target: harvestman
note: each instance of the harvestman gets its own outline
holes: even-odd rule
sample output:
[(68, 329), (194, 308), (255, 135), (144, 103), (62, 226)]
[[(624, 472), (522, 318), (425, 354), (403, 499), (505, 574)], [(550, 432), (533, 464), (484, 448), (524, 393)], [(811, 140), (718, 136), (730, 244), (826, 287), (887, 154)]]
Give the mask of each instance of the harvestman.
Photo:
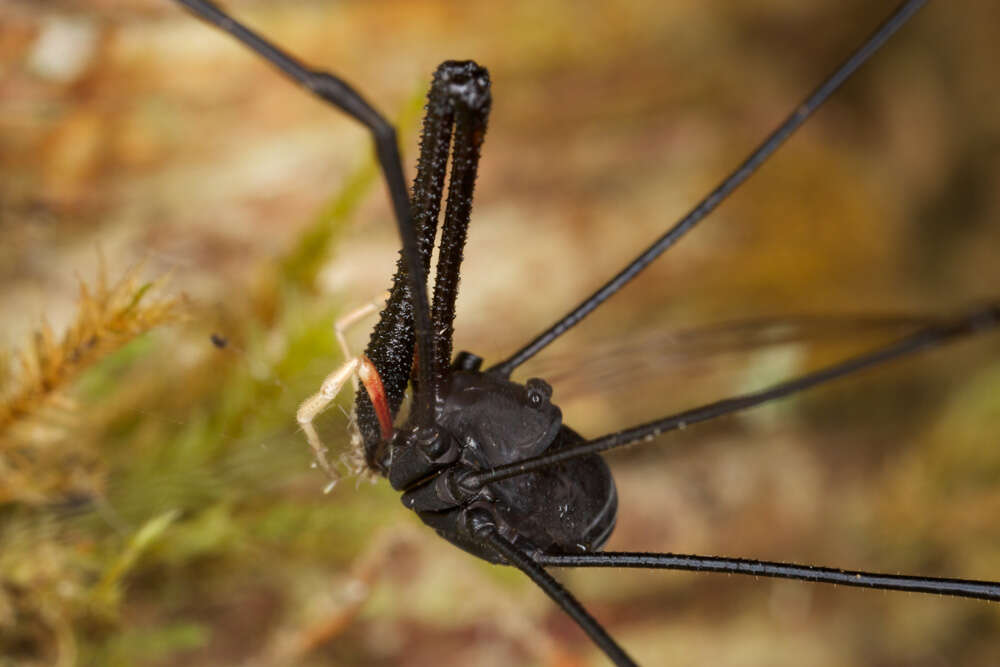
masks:
[[(323, 448), (310, 422), (357, 372), (367, 389), (356, 396), (357, 446), (366, 466), (403, 493), (402, 502), (443, 537), (483, 560), (518, 567), (563, 609), (616, 665), (636, 664), (579, 602), (546, 572), (545, 567), (625, 567), (715, 571), (1000, 601), (1000, 583), (885, 574), (743, 559), (670, 554), (598, 552), (616, 525), (617, 497), (611, 474), (599, 452), (649, 439), (685, 426), (741, 411), (915, 352), (1000, 326), (1000, 305), (994, 304), (919, 330), (886, 346), (767, 389), (718, 401), (588, 441), (563, 423), (560, 409), (551, 402), (552, 388), (541, 378), (519, 384), (508, 379), (515, 369), (592, 312), (686, 233), (749, 177), (805, 120), (927, 1), (904, 1), (892, 15), (707, 197), (606, 284), (513, 355), (482, 372), (482, 359), (466, 351), (451, 358), (455, 300), (478, 162), (491, 103), (488, 72), (473, 62), (446, 61), (435, 72), (429, 95), (412, 198), (407, 195), (394, 128), (342, 79), (310, 68), (240, 24), (207, 0), (174, 0), (230, 34), (295, 81), (365, 125), (373, 135), (377, 157), (386, 180), (403, 248), (390, 293), (364, 355), (349, 362), (326, 378), (319, 392), (304, 402), (297, 417), (324, 468)], [(427, 281), (450, 153), (451, 171), (432, 301), (428, 303)], [(412, 385), (412, 408), (403, 426), (393, 425), (408, 385)]]

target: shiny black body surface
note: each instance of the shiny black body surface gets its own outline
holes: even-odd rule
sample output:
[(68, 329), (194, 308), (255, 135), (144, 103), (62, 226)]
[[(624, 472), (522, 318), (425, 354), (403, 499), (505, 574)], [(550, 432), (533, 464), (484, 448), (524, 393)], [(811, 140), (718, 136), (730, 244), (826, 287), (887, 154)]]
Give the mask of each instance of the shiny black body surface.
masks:
[(561, 451), (584, 440), (570, 428), (562, 425), (561, 410), (550, 402), (551, 390), (543, 380), (531, 379), (523, 386), (490, 373), (460, 370), (452, 375), (450, 385), (437, 414), (443, 433), (458, 449), (458, 459), (407, 489), (402, 501), (445, 539), (490, 562), (502, 562), (495, 552), (468, 536), (465, 512), (471, 507), (491, 514), (501, 534), (525, 552), (580, 554), (595, 551), (605, 543), (614, 528), (617, 509), (617, 494), (611, 474), (603, 459), (597, 455), (575, 458), (552, 467), (484, 485), (473, 493), (465, 493), (456, 482), (469, 472), (478, 472), (546, 453)]

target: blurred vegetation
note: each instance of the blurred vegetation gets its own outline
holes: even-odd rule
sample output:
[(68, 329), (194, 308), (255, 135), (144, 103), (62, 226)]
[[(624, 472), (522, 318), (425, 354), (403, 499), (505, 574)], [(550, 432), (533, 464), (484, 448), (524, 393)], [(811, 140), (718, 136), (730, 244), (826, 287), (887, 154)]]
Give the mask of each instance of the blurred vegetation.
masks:
[[(480, 564), (423, 529), (387, 485), (345, 481), (327, 496), (292, 416), (340, 359), (331, 330), (338, 315), (386, 288), (398, 245), (366, 135), (164, 0), (22, 1), (5, 3), (0, 36), (0, 310), (4, 316), (0, 421), (0, 665), (603, 664), (564, 617), (515, 572)], [(398, 122), (409, 163), (428, 73), (444, 58), (474, 57), (491, 68), (495, 96), (459, 308), (458, 345), (495, 360), (585, 294), (715, 183), (888, 10), (879, 3), (702, 2), (516, 3), (330, 2), (227, 2), (244, 19), (312, 62), (335, 68)], [(946, 314), (999, 294), (1000, 99), (995, 88), (997, 6), (937, 3), (926, 10), (734, 199), (627, 290), (526, 369), (552, 380), (567, 421), (588, 436), (763, 384), (842, 356), (906, 329), (908, 315)], [(994, 335), (612, 457), (622, 510), (610, 548), (727, 554), (856, 568), (996, 579), (1000, 560), (1000, 343)], [(559, 575), (643, 664), (990, 665), (997, 655), (1000, 617), (995, 605), (688, 574), (573, 572)], [(704, 324), (803, 313), (830, 316), (800, 335), (777, 341)], [(334, 451), (344, 447), (346, 418), (334, 407), (318, 425)], [(853, 327), (857, 314), (881, 320), (877, 327)], [(351, 338), (363, 347), (366, 323)]]

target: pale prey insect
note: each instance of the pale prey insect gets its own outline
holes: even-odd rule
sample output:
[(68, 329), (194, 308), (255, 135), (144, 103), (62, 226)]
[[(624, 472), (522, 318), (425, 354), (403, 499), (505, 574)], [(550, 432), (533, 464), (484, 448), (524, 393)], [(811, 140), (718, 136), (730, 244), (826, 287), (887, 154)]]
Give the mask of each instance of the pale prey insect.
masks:
[[(176, 0), (228, 32), (318, 96), (345, 111), (372, 131), (402, 240), (402, 258), (386, 305), (364, 357), (336, 371), (300, 413), (300, 420), (317, 452), (323, 449), (311, 427), (312, 418), (329, 403), (357, 367), (366, 368), (365, 391), (357, 393), (357, 417), (365, 463), (403, 493), (403, 502), (443, 537), (482, 559), (518, 567), (558, 603), (617, 665), (635, 664), (587, 611), (545, 571), (544, 566), (669, 568), (737, 573), (996, 600), (1000, 598), (1000, 583), (871, 573), (742, 559), (643, 553), (600, 553), (615, 524), (618, 496), (609, 470), (598, 453), (766, 403), (827, 381), (958, 338), (990, 330), (1000, 324), (1000, 307), (992, 305), (928, 326), (889, 345), (770, 388), (701, 406), (595, 439), (586, 439), (562, 423), (561, 410), (551, 402), (552, 390), (546, 380), (510, 381), (513, 371), (596, 309), (695, 225), (737, 187), (863, 63), (925, 3), (907, 1), (749, 156), (723, 183), (603, 287), (514, 354), (483, 371), (480, 357), (463, 351), (452, 360), (452, 328), (459, 274), (478, 160), (491, 102), (488, 73), (476, 63), (447, 61), (438, 69), (431, 87), (416, 182), (407, 196), (394, 129), (348, 85), (333, 75), (310, 69), (229, 17), (211, 2)], [(426, 280), (435, 238), (449, 156), (452, 165), (432, 302), (428, 304)], [(396, 425), (396, 417), (410, 384), (413, 404), (405, 423)]]

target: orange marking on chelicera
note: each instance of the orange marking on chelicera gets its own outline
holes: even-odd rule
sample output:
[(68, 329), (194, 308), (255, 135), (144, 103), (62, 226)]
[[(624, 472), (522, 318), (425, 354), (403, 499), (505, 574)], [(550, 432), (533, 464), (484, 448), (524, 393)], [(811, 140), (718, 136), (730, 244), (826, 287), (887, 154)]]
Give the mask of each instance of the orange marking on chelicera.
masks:
[(379, 422), (382, 439), (387, 442), (392, 441), (393, 431), (392, 419), (381, 378), (370, 359), (363, 354), (359, 360), (358, 374), (370, 398)]

